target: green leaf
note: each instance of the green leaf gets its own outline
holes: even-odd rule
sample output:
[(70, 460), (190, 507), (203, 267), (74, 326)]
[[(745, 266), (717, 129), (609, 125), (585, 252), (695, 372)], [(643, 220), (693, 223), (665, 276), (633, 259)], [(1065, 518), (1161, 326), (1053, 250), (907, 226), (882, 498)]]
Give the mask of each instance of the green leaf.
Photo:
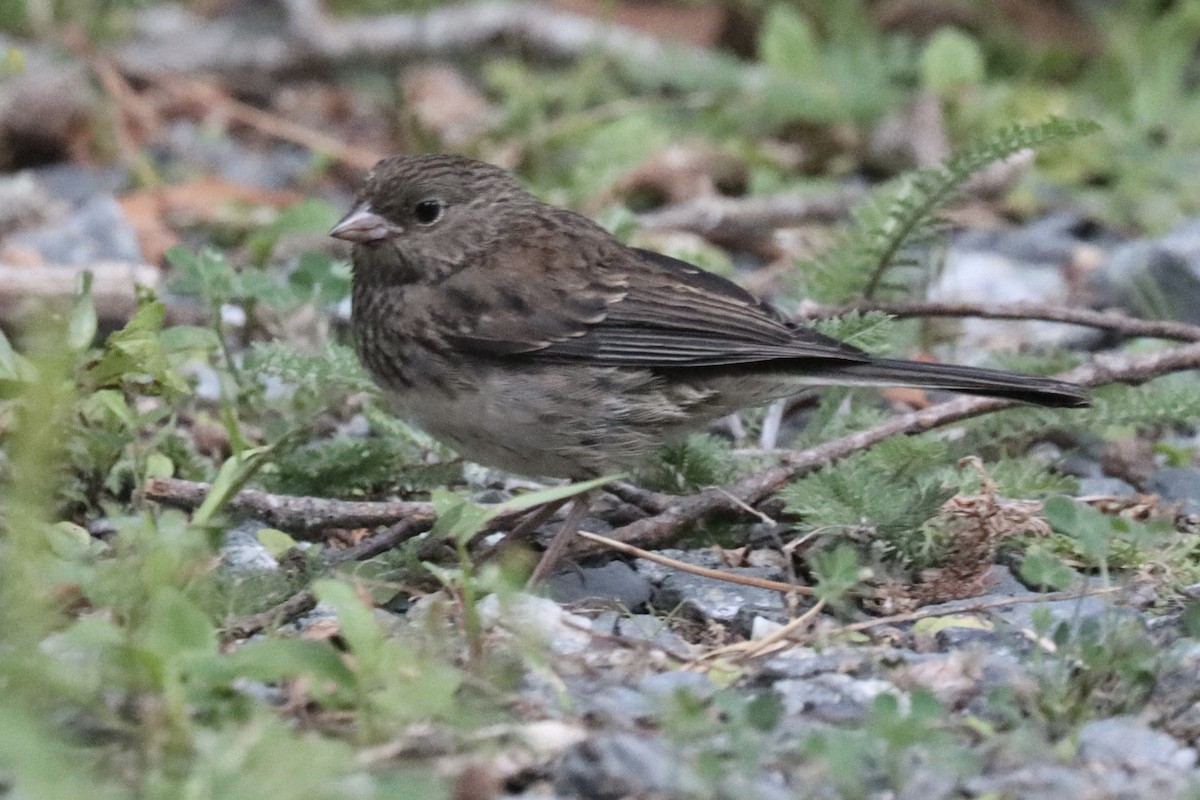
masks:
[(991, 630), (995, 627), (990, 621), (979, 616), (967, 614), (953, 614), (944, 616), (928, 618), (917, 621), (913, 627), (913, 632), (924, 635), (931, 636), (943, 630), (951, 628), (965, 628), (983, 630)]
[(260, 544), (274, 557), (278, 558), (293, 548), (297, 546), (296, 540), (285, 532), (271, 528), (263, 528), (256, 532), (256, 537)]
[(1047, 523), (1055, 530), (1064, 533), (1073, 535), (1077, 529), (1079, 517), (1079, 506), (1073, 499), (1063, 496), (1054, 496), (1045, 500), (1043, 507), (1043, 516)]
[(1023, 581), (1029, 584), (1057, 590), (1063, 590), (1069, 588), (1075, 580), (1075, 573), (1052, 554), (1040, 548), (1030, 548), (1020, 565), (1019, 573)]
[(446, 490), (435, 490), (431, 495), (438, 517), (433, 530), (434, 535), (448, 536), (458, 541), (466, 541), (475, 535), (491, 520), (503, 515), (527, 510), (560, 500), (570, 498), (623, 478), (624, 474), (616, 474), (582, 482), (525, 493), (499, 504), (488, 506), (473, 504)]
[(216, 312), (221, 305), (237, 298), (238, 278), (232, 267), (221, 253), (210, 249), (204, 249), (198, 253), (182, 246), (175, 246), (166, 251), (165, 258), (176, 270), (177, 274), (170, 284), (171, 290), (178, 294), (196, 296), (202, 299), (212, 312)]
[(857, 553), (849, 544), (839, 544), (834, 550), (815, 553), (811, 560), (811, 565), (817, 584), (814, 588), (814, 595), (835, 605), (843, 601), (846, 594), (860, 582), (861, 572)]
[(153, 452), (146, 457), (145, 478), (168, 478), (173, 476), (175, 472), (174, 464), (168, 456), (158, 452)]
[(149, 651), (154, 654), (165, 664), (170, 663), (181, 655), (213, 654), (217, 652), (218, 641), (216, 629), (202, 610), (176, 588), (160, 588), (151, 599), (149, 614), (141, 630), (142, 645)]
[(268, 457), (279, 443), (247, 449), (230, 457), (222, 464), (207, 496), (193, 516), (193, 524), (197, 526), (207, 525), (224, 505), (231, 499), (265, 462)]
[(815, 78), (821, 71), (821, 54), (819, 44), (808, 21), (793, 9), (783, 4), (774, 4), (768, 12), (760, 35), (759, 53), (761, 61), (769, 68), (803, 78)]
[(1179, 620), (1180, 625), (1185, 635), (1193, 639), (1200, 639), (1200, 602), (1193, 601), (1188, 603), (1184, 610), (1180, 613)]
[(282, 209), (275, 221), (264, 227), (248, 241), (247, 246), (255, 263), (262, 265), (268, 260), (278, 241), (284, 235), (294, 233), (326, 233), (335, 225), (342, 213), (327, 201), (319, 199), (307, 199)]
[(313, 591), (320, 601), (332, 607), (338, 619), (340, 632), (365, 671), (369, 674), (379, 666), (384, 642), (384, 635), (372, 609), (364, 604), (350, 585), (341, 581), (326, 579), (314, 582)]
[(30, 362), (14, 350), (2, 330), (0, 330), (0, 383), (30, 383), (36, 379), (37, 371)]
[(431, 497), (437, 516), (431, 535), (447, 537), (456, 541), (466, 541), (476, 534), (493, 516), (489, 508), (470, 502), (456, 493), (443, 488), (433, 489)]
[(623, 473), (614, 474), (586, 481), (548, 488), (522, 494), (512, 499), (491, 507), (493, 511), (491, 518), (508, 513), (531, 509), (557, 500), (569, 498), (604, 486), (627, 476)]
[(159, 340), (164, 351), (172, 354), (193, 352), (202, 353), (208, 353), (220, 349), (220, 339), (214, 330), (206, 327), (186, 325), (178, 325), (167, 328), (160, 333)]
[(120, 330), (110, 335), (98, 360), (89, 365), (85, 372), (86, 381), (96, 388), (121, 387), (135, 388), (142, 393), (159, 395), (172, 399), (183, 397), (190, 393), (190, 387), (172, 366), (160, 342), (159, 335), (165, 315), (165, 306), (160, 301), (151, 300), (140, 304), (133, 318)]
[(278, 681), (301, 675), (308, 675), (316, 679), (309, 689), (319, 696), (324, 693), (323, 684), (328, 680), (344, 691), (352, 690), (356, 681), (338, 651), (325, 642), (296, 639), (267, 639), (248, 642), (229, 655), (218, 659), (218, 663), (207, 665), (210, 681), (216, 684), (224, 674), (226, 683), (238, 678), (269, 682)]
[(979, 46), (971, 36), (955, 28), (946, 27), (938, 30), (930, 37), (920, 58), (920, 68), (923, 85), (941, 96), (945, 96), (965, 86), (973, 86), (982, 83), (985, 76), (984, 58)]
[(871, 298), (885, 287), (894, 293), (901, 287), (885, 278), (894, 268), (905, 267), (911, 271), (920, 265), (919, 254), (941, 231), (941, 224), (935, 213), (955, 200), (961, 187), (972, 174), (985, 167), (1023, 150), (1092, 133), (1100, 128), (1092, 121), (1052, 118), (1045, 122), (1033, 125), (1014, 124), (1003, 128), (939, 167), (915, 171), (877, 190), (853, 212), (854, 229), (821, 258), (799, 263), (809, 280), (807, 291), (818, 302), (841, 303), (862, 297)]
[(319, 304), (326, 305), (338, 303), (349, 295), (351, 284), (351, 274), (349, 262), (333, 259), (328, 255), (318, 251), (308, 251), (301, 255), (295, 269), (288, 277), (289, 284), (299, 297), (306, 297)]
[(76, 353), (81, 353), (91, 346), (95, 338), (98, 325), (97, 315), (92, 296), (93, 276), (91, 272), (83, 272), (81, 278), (82, 283), (80, 293), (68, 320), (67, 334), (66, 338), (68, 347)]
[(776, 691), (767, 691), (757, 695), (747, 704), (745, 716), (747, 721), (754, 729), (766, 733), (775, 730), (784, 715), (785, 709), (781, 696)]

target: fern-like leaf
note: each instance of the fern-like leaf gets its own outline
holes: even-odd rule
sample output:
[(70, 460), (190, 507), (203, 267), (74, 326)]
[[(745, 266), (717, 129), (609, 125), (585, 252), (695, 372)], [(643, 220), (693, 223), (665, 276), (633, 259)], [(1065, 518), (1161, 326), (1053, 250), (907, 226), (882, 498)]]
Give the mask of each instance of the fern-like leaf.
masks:
[(812, 281), (818, 299), (827, 302), (846, 302), (860, 295), (869, 299), (885, 286), (886, 275), (897, 267), (917, 265), (915, 253), (935, 240), (942, 228), (936, 213), (955, 200), (960, 189), (971, 175), (990, 164), (1003, 160), (1019, 152), (1051, 142), (1074, 138), (1095, 132), (1099, 126), (1091, 121), (1054, 118), (1034, 125), (1013, 124), (1002, 129), (987, 139), (939, 167), (923, 169), (906, 175), (876, 191), (852, 215), (853, 231), (821, 258), (801, 265)]

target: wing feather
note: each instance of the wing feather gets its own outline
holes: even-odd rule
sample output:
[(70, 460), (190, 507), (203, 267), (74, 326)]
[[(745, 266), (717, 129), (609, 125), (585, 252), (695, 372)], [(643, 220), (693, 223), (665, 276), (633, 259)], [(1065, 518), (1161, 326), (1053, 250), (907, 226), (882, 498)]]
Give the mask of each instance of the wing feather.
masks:
[[(624, 246), (613, 239), (591, 239), (594, 251), (582, 246), (565, 252), (559, 239), (554, 249), (539, 249), (528, 242), (492, 254), (491, 263), (464, 270), (449, 280), (457, 285), (439, 297), (469, 294), (472, 307), (486, 309), (473, 320), (463, 323), (446, 339), (450, 345), (477, 356), (520, 358), (543, 363), (588, 363), (613, 366), (670, 367), (732, 365), (801, 358), (863, 363), (869, 357), (858, 349), (808, 329), (791, 325), (776, 311), (730, 281), (673, 258)], [(521, 287), (486, 280), (492, 264), (514, 258), (545, 266), (535, 281)], [(456, 309), (442, 309), (445, 318), (462, 320), (461, 301)]]

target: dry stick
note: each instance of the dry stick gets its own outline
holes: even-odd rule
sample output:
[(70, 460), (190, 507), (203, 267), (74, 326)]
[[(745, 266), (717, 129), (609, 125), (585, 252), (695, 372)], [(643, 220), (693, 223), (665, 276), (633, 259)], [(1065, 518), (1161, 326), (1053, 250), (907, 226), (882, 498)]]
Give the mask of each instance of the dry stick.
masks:
[(769, 236), (776, 228), (793, 226), (812, 221), (834, 221), (844, 219), (852, 208), (865, 195), (862, 191), (849, 188), (818, 195), (793, 193), (743, 198), (703, 197), (638, 216), (644, 228), (689, 231), (715, 241), (743, 242)]
[(570, 547), (576, 533), (581, 533), (579, 527), (585, 517), (590, 505), (591, 491), (572, 498), (572, 504), (562, 525), (545, 550), (528, 579), (526, 587), (536, 586), (557, 566), (562, 556)]
[(868, 302), (864, 301), (840, 306), (820, 307), (802, 312), (802, 320), (833, 318), (853, 312), (879, 311), (896, 317), (974, 317), (992, 319), (1035, 320), (1066, 323), (1113, 331), (1128, 336), (1148, 337), (1184, 341), (1200, 341), (1200, 326), (1177, 322), (1137, 319), (1115, 311), (1102, 311), (1036, 303), (989, 304), (983, 303), (903, 302)]
[(792, 594), (811, 595), (815, 592), (811, 587), (791, 584), (704, 567), (684, 562), (652, 552), (600, 535), (580, 530), (577, 536), (624, 554), (638, 557), (682, 571), (721, 581)]
[(476, 55), (484, 49), (517, 45), (525, 52), (554, 59), (574, 59), (601, 53), (634, 67), (641, 66), (660, 74), (684, 76), (703, 69), (718, 68), (745, 90), (755, 90), (769, 78), (764, 68), (732, 65), (704, 48), (664, 40), (641, 31), (556, 8), (543, 2), (506, 2), (446, 5), (421, 13), (398, 13), (339, 20), (325, 15), (318, 0), (283, 0), (291, 24), (232, 34), (224, 21), (194, 25), (176, 34), (136, 38), (116, 51), (122, 71), (143, 79), (162, 74), (214, 74), (228, 82), (261, 87), (284, 76), (324, 73), (330, 66), (368, 60), (393, 63), (466, 54)]
[(857, 632), (888, 624), (909, 622), (927, 618), (974, 612), (1014, 605), (1044, 602), (1060, 602), (1113, 593), (1121, 590), (1124, 587), (1111, 586), (1079, 591), (1003, 597), (985, 601), (977, 601), (960, 604), (939, 604), (935, 606), (928, 606), (919, 610), (865, 620), (845, 625), (831, 631), (822, 632), (823, 637), (831, 638), (840, 634)]
[[(230, 510), (262, 521), (273, 526), (317, 540), (322, 539), (317, 533), (332, 528), (372, 528), (414, 518), (432, 520), (434, 515), (433, 504), (426, 502), (369, 502), (277, 495), (255, 490), (243, 490), (228, 501)], [(186, 510), (197, 509), (211, 490), (210, 484), (167, 478), (153, 478), (146, 484), (145, 497), (163, 505)]]
[(433, 516), (420, 516), (414, 515), (393, 524), (386, 530), (365, 539), (353, 547), (337, 550), (327, 550), (323, 559), (326, 567), (350, 561), (360, 561), (382, 554), (415, 537), (426, 532), (432, 528), (434, 521)]
[[(780, 464), (744, 478), (727, 487), (709, 489), (692, 496), (680, 498), (659, 514), (629, 524), (610, 532), (610, 539), (652, 548), (664, 546), (684, 533), (688, 526), (711, 514), (739, 512), (741, 508), (728, 495), (753, 506), (796, 478), (874, 445), (892, 436), (922, 432), (1016, 405), (1013, 401), (988, 398), (961, 397), (950, 401), (896, 416), (874, 427), (807, 449), (786, 454)], [(1092, 386), (1115, 382), (1138, 383), (1172, 372), (1200, 368), (1200, 344), (1191, 344), (1148, 354), (1098, 356), (1090, 363), (1056, 377), (1061, 380)], [(599, 551), (600, 547), (592, 543), (576, 551), (576, 555), (586, 555)]]
[(345, 144), (334, 137), (234, 99), (218, 88), (201, 82), (176, 76), (152, 76), (147, 80), (174, 94), (197, 101), (209, 108), (215, 109), (233, 121), (273, 137), (325, 155), (349, 167), (362, 170), (370, 170), (384, 155), (365, 148)]
[(300, 591), (273, 607), (265, 611), (236, 618), (223, 631), (224, 637), (229, 640), (246, 638), (270, 626), (286, 624), (314, 608), (317, 604), (317, 599), (312, 591), (306, 589)]
[(752, 658), (761, 655), (766, 651), (775, 652), (783, 646), (792, 644), (791, 639), (798, 629), (807, 625), (824, 609), (826, 601), (823, 598), (802, 614), (761, 639), (745, 641), (717, 648), (698, 657), (690, 666), (694, 668), (702, 662), (728, 656), (734, 656), (740, 658)]

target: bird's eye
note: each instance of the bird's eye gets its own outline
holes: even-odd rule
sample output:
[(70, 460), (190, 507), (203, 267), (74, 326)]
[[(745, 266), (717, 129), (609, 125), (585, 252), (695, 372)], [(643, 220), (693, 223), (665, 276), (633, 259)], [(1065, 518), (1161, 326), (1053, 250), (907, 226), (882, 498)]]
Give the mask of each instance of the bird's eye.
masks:
[(430, 225), (438, 221), (443, 213), (444, 207), (440, 201), (436, 200), (425, 200), (416, 204), (413, 211), (416, 221), (422, 225)]

